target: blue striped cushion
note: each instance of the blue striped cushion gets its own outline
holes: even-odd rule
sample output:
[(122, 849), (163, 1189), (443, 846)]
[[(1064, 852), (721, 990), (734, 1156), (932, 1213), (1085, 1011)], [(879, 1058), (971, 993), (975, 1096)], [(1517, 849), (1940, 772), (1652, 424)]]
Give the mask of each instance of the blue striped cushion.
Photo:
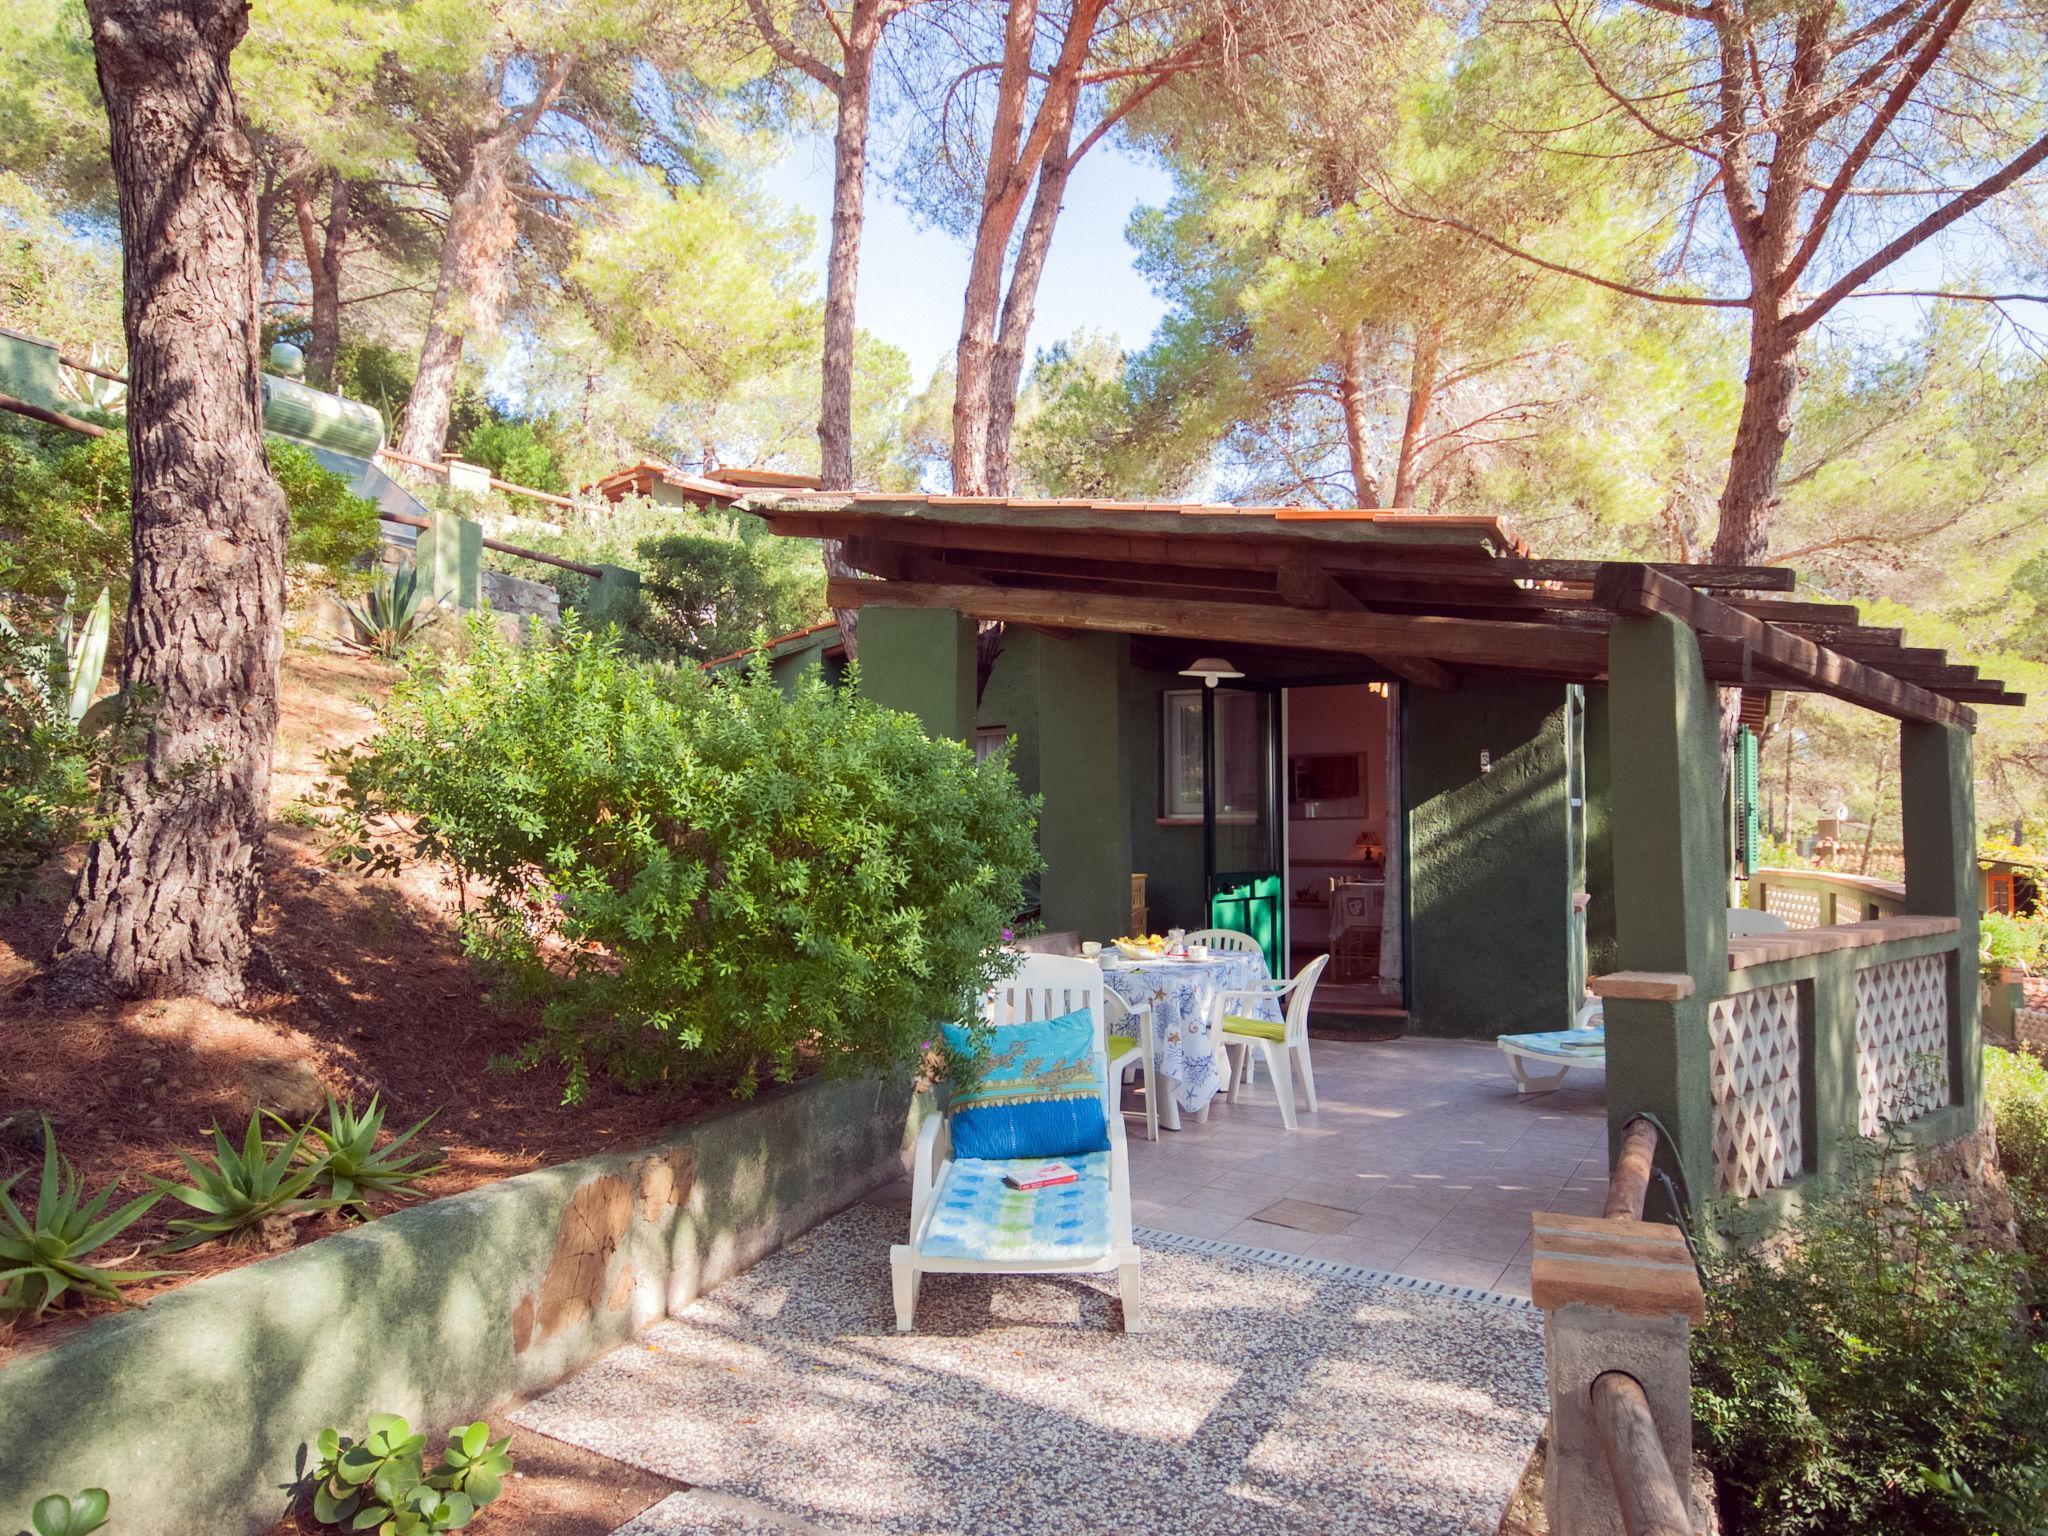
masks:
[[(1095, 1049), (1093, 1017), (1087, 1010), (1080, 1010), (1055, 1018), (996, 1027), (971, 1081), (953, 1096), (950, 1132), (956, 1159), (1047, 1159), (1108, 1150), (1108, 1137), (1101, 1085), (1105, 1078), (1104, 1056)], [(977, 1045), (970, 1030), (946, 1025), (947, 1046), (956, 1057), (972, 1057)]]

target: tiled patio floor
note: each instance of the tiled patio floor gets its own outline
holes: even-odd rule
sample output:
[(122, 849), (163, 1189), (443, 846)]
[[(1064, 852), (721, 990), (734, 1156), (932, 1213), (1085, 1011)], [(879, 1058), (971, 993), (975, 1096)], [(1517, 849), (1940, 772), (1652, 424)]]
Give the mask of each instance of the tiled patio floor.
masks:
[(1563, 1089), (1518, 1098), (1504, 1058), (1492, 1043), (1411, 1038), (1387, 1042), (1311, 1042), (1321, 1110), (1309, 1115), (1296, 1087), (1300, 1129), (1286, 1133), (1266, 1075), (1233, 1105), (1218, 1097), (1205, 1124), (1184, 1116), (1184, 1129), (1148, 1144), (1139, 1118), (1129, 1118), (1135, 1222), (1143, 1227), (1310, 1256), (1416, 1278), (1528, 1296), (1531, 1211), (1543, 1209), (1598, 1215), (1604, 1203), (1607, 1165), (1604, 1075), (1597, 1069), (1574, 1070)]

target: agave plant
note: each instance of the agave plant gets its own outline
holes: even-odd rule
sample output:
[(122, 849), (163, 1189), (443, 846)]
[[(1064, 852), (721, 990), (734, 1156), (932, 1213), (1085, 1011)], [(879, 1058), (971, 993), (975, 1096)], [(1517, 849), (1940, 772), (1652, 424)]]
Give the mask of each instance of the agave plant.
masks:
[(179, 1155), (196, 1183), (189, 1187), (155, 1179), (159, 1191), (201, 1213), (195, 1218), (177, 1218), (168, 1225), (182, 1235), (161, 1251), (176, 1252), (219, 1237), (235, 1237), (252, 1232), (265, 1218), (303, 1216), (334, 1207), (334, 1200), (300, 1198), (320, 1174), (319, 1162), (297, 1167), (310, 1127), (301, 1127), (275, 1148), (263, 1138), (261, 1113), (252, 1113), (241, 1149), (237, 1150), (217, 1125), (213, 1129), (216, 1166), (209, 1167), (186, 1152)]
[(442, 605), (439, 599), (427, 599), (422, 589), (417, 566), (409, 562), (396, 569), (381, 569), (359, 603), (342, 603), (354, 631), (356, 644), (392, 661), (419, 633), (439, 616)]
[(432, 1121), (431, 1114), (381, 1148), (376, 1145), (385, 1117), (379, 1096), (373, 1096), (369, 1107), (359, 1114), (351, 1104), (328, 1097), (326, 1128), (315, 1122), (309, 1127), (313, 1140), (306, 1144), (307, 1155), (314, 1161), (318, 1178), (336, 1206), (351, 1207), (367, 1217), (369, 1195), (419, 1198), (412, 1184), (443, 1166), (439, 1163), (416, 1167), (429, 1154), (420, 1150), (400, 1156), (400, 1149)]
[(105, 1525), (110, 1507), (110, 1496), (105, 1489), (90, 1488), (73, 1497), (53, 1493), (37, 1501), (31, 1512), (31, 1524), (36, 1536), (88, 1536)]
[(121, 1286), (160, 1276), (170, 1271), (105, 1269), (84, 1261), (131, 1225), (158, 1201), (158, 1194), (140, 1196), (110, 1213), (104, 1213), (118, 1187), (113, 1181), (88, 1199), (75, 1166), (59, 1156), (53, 1129), (46, 1118), (43, 1123), (45, 1150), (38, 1196), (32, 1214), (24, 1214), (10, 1196), (18, 1174), (0, 1183), (0, 1311), (31, 1310), (39, 1315), (73, 1288), (118, 1302)]
[[(21, 681), (0, 676), (0, 686), (20, 698), (25, 687), (34, 691), (36, 708), (66, 720), (75, 730), (91, 731), (115, 707), (112, 698), (95, 707), (93, 697), (103, 676), (111, 631), (111, 604), (109, 590), (104, 586), (81, 624), (67, 599), (43, 655), (25, 661)], [(0, 612), (0, 639), (21, 644), (23, 636), (5, 614)]]

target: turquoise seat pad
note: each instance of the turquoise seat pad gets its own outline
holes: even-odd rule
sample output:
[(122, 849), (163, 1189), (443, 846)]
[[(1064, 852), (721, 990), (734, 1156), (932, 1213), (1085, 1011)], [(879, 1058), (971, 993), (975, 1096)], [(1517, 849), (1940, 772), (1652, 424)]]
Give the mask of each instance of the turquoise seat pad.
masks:
[(1107, 1153), (1097, 1152), (1061, 1158), (1081, 1175), (1077, 1182), (1027, 1192), (1003, 1183), (1005, 1173), (1035, 1169), (1047, 1159), (959, 1159), (950, 1164), (936, 1194), (921, 1253), (926, 1257), (1019, 1262), (1063, 1261), (1083, 1262), (1108, 1255), (1111, 1247)]
[(1604, 1060), (1604, 1029), (1593, 1028), (1499, 1036), (1499, 1043), (1523, 1052), (1555, 1057), (1561, 1060)]

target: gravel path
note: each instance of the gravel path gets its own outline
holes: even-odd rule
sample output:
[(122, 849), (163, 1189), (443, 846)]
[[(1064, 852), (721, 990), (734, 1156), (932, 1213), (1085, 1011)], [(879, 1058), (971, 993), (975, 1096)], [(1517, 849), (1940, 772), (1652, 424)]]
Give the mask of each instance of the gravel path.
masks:
[(1227, 1536), (1491, 1535), (1543, 1422), (1541, 1319), (1524, 1304), (1438, 1294), (1329, 1264), (1190, 1249), (1167, 1238), (1145, 1256), (1149, 1331), (1127, 1336), (1107, 1277), (926, 1277), (913, 1336), (893, 1332), (886, 1247), (900, 1238), (901, 1216), (881, 1206), (856, 1206), (517, 1412), (518, 1423), (690, 1484), (619, 1529), (615, 1536), (743, 1536), (792, 1530), (886, 1536), (1077, 1536), (1145, 1529)]

